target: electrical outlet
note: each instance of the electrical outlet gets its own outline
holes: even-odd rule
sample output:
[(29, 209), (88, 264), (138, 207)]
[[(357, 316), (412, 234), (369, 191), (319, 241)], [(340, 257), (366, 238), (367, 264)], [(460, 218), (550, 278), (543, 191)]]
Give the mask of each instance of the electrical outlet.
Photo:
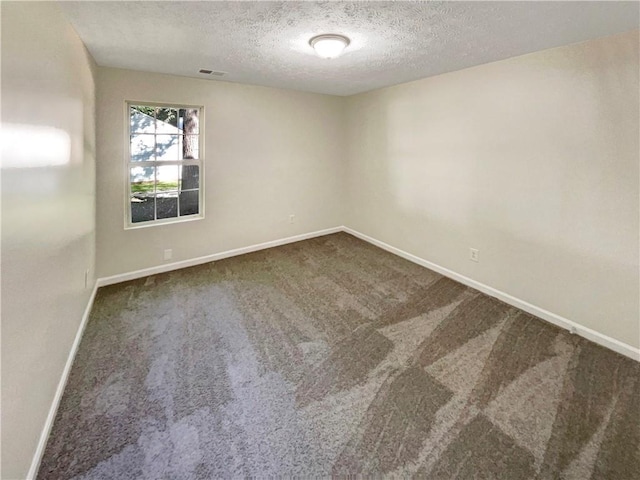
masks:
[(168, 260), (172, 259), (172, 249), (165, 249), (164, 252), (164, 260)]
[(295, 224), (295, 215), (293, 214), (292, 213), (289, 217), (289, 223), (293, 224), (294, 222)]
[(478, 262), (479, 262), (479, 250), (474, 248), (471, 248), (469, 249), (470, 253), (469, 257), (471, 261)]

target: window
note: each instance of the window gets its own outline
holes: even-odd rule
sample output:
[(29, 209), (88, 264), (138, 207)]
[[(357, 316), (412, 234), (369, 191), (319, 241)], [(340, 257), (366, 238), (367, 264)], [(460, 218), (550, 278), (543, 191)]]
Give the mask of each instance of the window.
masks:
[(129, 127), (129, 153), (127, 161), (127, 227), (168, 223), (203, 217), (202, 204), (202, 193), (203, 187), (201, 178), (203, 155), (201, 130), (202, 126), (202, 107), (197, 107), (128, 103)]

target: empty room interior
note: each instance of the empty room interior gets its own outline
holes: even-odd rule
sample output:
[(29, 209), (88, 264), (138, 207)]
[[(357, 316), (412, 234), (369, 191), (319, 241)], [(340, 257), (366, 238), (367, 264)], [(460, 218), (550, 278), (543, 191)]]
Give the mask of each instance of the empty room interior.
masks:
[(640, 2), (335, 1), (215, 2), (1, 2), (1, 479), (406, 478), (447, 479), (640, 479)]

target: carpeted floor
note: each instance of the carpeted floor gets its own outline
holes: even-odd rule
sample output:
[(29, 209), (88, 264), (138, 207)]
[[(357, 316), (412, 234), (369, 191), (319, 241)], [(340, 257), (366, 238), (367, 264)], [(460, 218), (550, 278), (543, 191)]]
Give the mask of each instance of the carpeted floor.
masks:
[(321, 477), (350, 475), (455, 479), (640, 479), (640, 365), (485, 295), (341, 233), (100, 289), (65, 392), (38, 476), (42, 479), (196, 479), (249, 477)]

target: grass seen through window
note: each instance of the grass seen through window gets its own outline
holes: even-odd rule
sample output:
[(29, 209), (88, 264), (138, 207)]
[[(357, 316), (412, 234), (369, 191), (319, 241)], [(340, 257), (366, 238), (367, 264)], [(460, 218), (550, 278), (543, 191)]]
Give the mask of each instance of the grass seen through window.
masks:
[(156, 182), (150, 181), (145, 182), (139, 182), (131, 184), (131, 191), (134, 193), (148, 193), (154, 191), (154, 183), (158, 191), (163, 191), (178, 190), (178, 182), (164, 182), (160, 181)]

